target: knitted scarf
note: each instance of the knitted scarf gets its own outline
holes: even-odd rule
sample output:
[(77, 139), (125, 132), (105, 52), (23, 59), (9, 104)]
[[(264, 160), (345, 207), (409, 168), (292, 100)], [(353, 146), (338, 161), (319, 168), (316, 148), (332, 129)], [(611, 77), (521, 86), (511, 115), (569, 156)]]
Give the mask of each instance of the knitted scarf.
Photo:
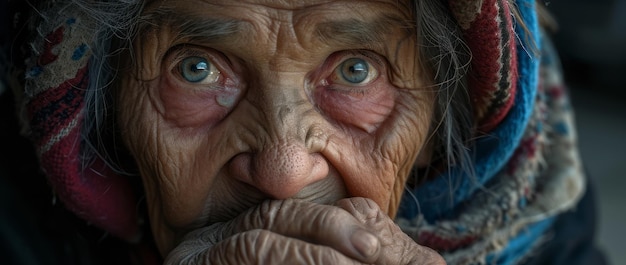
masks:
[[(564, 88), (559, 65), (553, 48), (538, 27), (534, 1), (517, 1), (518, 10), (528, 29), (513, 26), (508, 33), (489, 31), (489, 27), (500, 27), (512, 17), (506, 1), (494, 1), (484, 0), (480, 6), (477, 1), (456, 1), (451, 10), (462, 10), (463, 16), (457, 18), (465, 31), (465, 37), (474, 55), (472, 65), (473, 69), (486, 69), (483, 60), (494, 61), (474, 52), (480, 48), (472, 45), (483, 45), (493, 47), (483, 41), (485, 33), (493, 38), (501, 51), (510, 50), (508, 56), (501, 52), (485, 56), (502, 57), (499, 70), (485, 73), (501, 77), (500, 73), (514, 71), (515, 67), (507, 68), (506, 60), (517, 60), (517, 78), (507, 80), (518, 84), (510, 84), (515, 92), (513, 103), (506, 116), (496, 122), (486, 122), (489, 132), (478, 139), (473, 151), (474, 175), (453, 167), (446, 172), (413, 190), (407, 190), (403, 197), (397, 221), (404, 231), (421, 244), (435, 249), (442, 253), (448, 264), (518, 264), (546, 239), (544, 235), (558, 214), (573, 207), (584, 192), (585, 184), (577, 148), (572, 111)], [(482, 85), (507, 86), (506, 81), (488, 79)], [(529, 39), (538, 40), (535, 52), (520, 40)], [(502, 92), (497, 90), (492, 96), (499, 103), (498, 94)], [(502, 43), (511, 36), (516, 37), (510, 43)]]
[[(397, 218), (398, 224), (419, 243), (434, 248), (443, 254), (449, 264), (514, 264), (522, 259), (538, 245), (557, 214), (572, 207), (584, 191), (584, 182), (575, 143), (572, 114), (562, 84), (557, 62), (539, 29), (533, 0), (516, 0), (515, 5), (526, 28), (520, 27), (508, 0), (448, 0), (450, 10), (463, 32), (463, 36), (472, 53), (471, 67), (468, 79), (471, 97), (481, 134), (472, 151), (474, 168), (473, 175), (452, 166), (447, 172), (412, 190), (407, 190), (402, 200)], [(20, 96), (27, 131), (36, 146), (42, 167), (57, 195), (69, 209), (84, 219), (116, 236), (132, 241), (139, 239), (139, 222), (135, 208), (137, 201), (127, 180), (113, 171), (98, 156), (86, 164), (81, 155), (85, 144), (80, 132), (84, 130), (85, 104), (85, 90), (95, 89), (89, 73), (95, 68), (93, 54), (100, 51), (93, 45), (98, 37), (89, 14), (63, 2), (49, 1), (49, 5), (42, 11), (43, 21), (33, 27), (38, 34), (30, 44), (32, 55), (27, 61), (26, 84)]]

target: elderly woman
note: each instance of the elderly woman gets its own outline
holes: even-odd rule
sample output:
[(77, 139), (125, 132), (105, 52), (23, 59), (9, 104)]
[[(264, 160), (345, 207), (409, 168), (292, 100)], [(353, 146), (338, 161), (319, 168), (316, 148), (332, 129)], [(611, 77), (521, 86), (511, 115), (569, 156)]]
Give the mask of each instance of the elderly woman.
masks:
[(31, 53), (25, 64), (23, 87), (15, 90), (26, 135), (34, 142), (42, 168), (60, 201), (78, 216), (132, 245), (152, 241), (165, 264), (522, 264), (573, 264), (571, 249), (561, 248), (558, 226), (585, 193), (585, 182), (577, 154), (571, 114), (551, 50), (540, 31), (535, 2), (498, 0), (334, 1), (219, 0), (73, 1), (46, 1), (35, 9), (28, 26), (33, 35), (26, 43)]

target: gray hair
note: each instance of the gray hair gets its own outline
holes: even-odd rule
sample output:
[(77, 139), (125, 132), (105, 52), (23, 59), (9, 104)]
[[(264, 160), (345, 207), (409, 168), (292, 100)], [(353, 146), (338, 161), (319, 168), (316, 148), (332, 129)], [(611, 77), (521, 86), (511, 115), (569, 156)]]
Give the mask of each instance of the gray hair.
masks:
[[(16, 32), (14, 38), (16, 46), (22, 45), (23, 50), (15, 51), (15, 55), (28, 57), (27, 50), (31, 52), (31, 56), (38, 56), (39, 50), (33, 44), (28, 42), (30, 38), (43, 38), (47, 32), (41, 26), (51, 24), (60, 13), (79, 17), (81, 21), (81, 28), (94, 33), (95, 38), (90, 44), (91, 56), (88, 61), (89, 67), (89, 82), (85, 91), (83, 112), (84, 118), (83, 127), (80, 131), (82, 140), (81, 159), (84, 168), (97, 156), (101, 156), (113, 169), (121, 168), (111, 164), (116, 160), (110, 159), (114, 156), (105, 147), (109, 138), (105, 135), (109, 132), (107, 124), (113, 115), (111, 85), (116, 76), (118, 69), (111, 64), (111, 58), (115, 57), (121, 50), (131, 48), (130, 44), (135, 34), (139, 16), (144, 4), (144, 0), (112, 0), (104, 1), (82, 0), (56, 0), (36, 1), (28, 0), (14, 6), (12, 10), (15, 21), (23, 22), (30, 31)], [(18, 107), (18, 115), (22, 125), (22, 133), (28, 136), (30, 129), (26, 115), (24, 94), (28, 94), (27, 88), (28, 74), (23, 72), (27, 66), (28, 62), (11, 62), (16, 68), (11, 70), (11, 74), (15, 76), (14, 84), (11, 84)], [(18, 75), (26, 78), (17, 78)]]
[[(471, 104), (466, 77), (468, 72), (471, 59), (471, 52), (461, 37), (461, 31), (444, 1), (436, 0), (413, 0), (413, 6), (418, 42), (421, 58), (415, 58), (422, 62), (422, 67), (431, 71), (436, 91), (435, 111), (431, 126), (431, 138), (428, 144), (433, 148), (432, 163), (445, 164), (448, 169), (456, 167), (470, 176), (474, 176), (470, 152), (476, 128), (473, 108)], [(429, 171), (423, 176), (419, 176), (420, 170), (414, 169), (410, 180), (416, 185), (427, 177)]]
[(85, 95), (84, 122), (82, 132), (84, 147), (82, 151), (82, 160), (85, 167), (96, 156), (100, 156), (111, 168), (119, 173), (125, 173), (120, 165), (122, 161), (117, 158), (119, 154), (110, 148), (114, 145), (115, 138), (112, 137), (114, 125), (113, 89), (112, 85), (120, 69), (112, 63), (114, 58), (127, 49), (131, 49), (131, 42), (136, 33), (140, 14), (144, 5), (144, 0), (93, 1), (87, 0), (68, 0), (69, 4), (91, 15), (90, 19), (95, 21), (93, 30), (97, 37), (92, 45), (93, 54), (89, 64), (89, 83)]

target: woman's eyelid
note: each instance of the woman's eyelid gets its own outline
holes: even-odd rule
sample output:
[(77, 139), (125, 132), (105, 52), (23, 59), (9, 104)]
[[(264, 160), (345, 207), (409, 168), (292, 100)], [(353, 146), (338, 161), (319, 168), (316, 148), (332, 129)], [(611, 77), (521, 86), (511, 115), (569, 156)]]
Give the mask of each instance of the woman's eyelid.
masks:
[(228, 57), (219, 51), (207, 48), (199, 47), (191, 47), (187, 45), (180, 45), (174, 48), (170, 57), (169, 62), (171, 70), (175, 69), (185, 58), (194, 57), (200, 57), (205, 59), (214, 67), (223, 74), (225, 70), (228, 74), (233, 67), (231, 62)]
[(374, 63), (374, 64), (378, 70), (380, 67), (384, 67), (386, 64), (382, 56), (375, 52), (367, 50), (350, 50), (347, 54), (343, 55), (339, 61), (339, 63), (341, 63), (350, 58), (359, 58), (364, 59), (370, 63)]
[(340, 55), (334, 62), (334, 64), (331, 68), (332, 70), (331, 74), (336, 72), (337, 69), (346, 61), (352, 58), (359, 58), (364, 60), (370, 65), (369, 70), (373, 72), (377, 77), (386, 72), (387, 65), (386, 60), (383, 56), (375, 52), (367, 50), (349, 50), (344, 54)]

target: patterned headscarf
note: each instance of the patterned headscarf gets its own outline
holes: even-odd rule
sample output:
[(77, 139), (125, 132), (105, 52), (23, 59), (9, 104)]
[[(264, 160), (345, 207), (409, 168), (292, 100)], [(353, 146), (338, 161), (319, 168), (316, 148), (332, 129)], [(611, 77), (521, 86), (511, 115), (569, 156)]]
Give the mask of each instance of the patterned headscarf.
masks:
[(94, 51), (93, 47), (97, 38), (93, 19), (81, 9), (67, 3), (50, 1), (49, 6), (42, 14), (41, 23), (37, 25), (35, 31), (39, 34), (30, 44), (32, 55), (27, 61), (26, 80), (23, 94), (18, 97), (23, 107), (22, 115), (27, 122), (27, 133), (34, 143), (40, 160), (41, 167), (48, 178), (55, 193), (68, 208), (80, 217), (116, 236), (132, 241), (139, 240), (138, 216), (136, 212), (136, 198), (127, 179), (117, 174), (97, 156), (87, 163), (82, 157), (85, 146), (84, 135), (85, 111), (85, 96), (91, 80), (89, 74)]
[[(527, 236), (529, 242), (534, 242), (550, 223), (551, 217), (573, 205), (584, 189), (575, 146), (571, 118), (559, 79), (543, 68), (540, 81), (540, 60), (549, 60), (535, 56), (533, 49), (543, 51), (533, 0), (515, 0), (521, 21), (516, 21), (510, 0), (448, 0), (449, 8), (463, 33), (463, 37), (472, 54), (468, 83), (479, 131), (486, 135), (475, 144), (474, 176), (454, 168), (404, 195), (397, 220), (403, 229), (419, 243), (439, 250), (451, 265), (500, 261), (512, 240), (519, 237), (523, 228), (539, 234)], [(136, 210), (137, 201), (128, 180), (114, 172), (98, 156), (86, 165), (80, 154), (84, 148), (85, 92), (88, 88), (95, 40), (99, 37), (91, 30), (92, 18), (78, 8), (57, 3), (41, 12), (45, 19), (35, 28), (39, 35), (31, 42), (32, 54), (27, 63), (25, 91), (21, 98), (30, 136), (36, 146), (42, 167), (57, 195), (69, 209), (82, 218), (116, 236), (132, 241), (139, 238), (138, 216)], [(525, 47), (526, 40), (537, 40), (536, 47)], [(513, 250), (517, 259), (529, 250)], [(526, 28), (519, 27), (522, 21)]]
[[(464, 38), (472, 52), (472, 70), (469, 75), (470, 89), (484, 135), (477, 139), (473, 151), (473, 173), (454, 167), (414, 189), (405, 192), (396, 220), (403, 230), (419, 243), (438, 250), (449, 264), (515, 264), (527, 257), (541, 244), (543, 236), (553, 223), (556, 215), (573, 207), (584, 192), (585, 184), (576, 144), (573, 116), (561, 77), (560, 67), (549, 42), (539, 28), (534, 0), (515, 0), (521, 21), (514, 21), (510, 2), (505, 0), (450, 0), (450, 7), (464, 32)], [(526, 40), (535, 40), (535, 47), (531, 46)]]

